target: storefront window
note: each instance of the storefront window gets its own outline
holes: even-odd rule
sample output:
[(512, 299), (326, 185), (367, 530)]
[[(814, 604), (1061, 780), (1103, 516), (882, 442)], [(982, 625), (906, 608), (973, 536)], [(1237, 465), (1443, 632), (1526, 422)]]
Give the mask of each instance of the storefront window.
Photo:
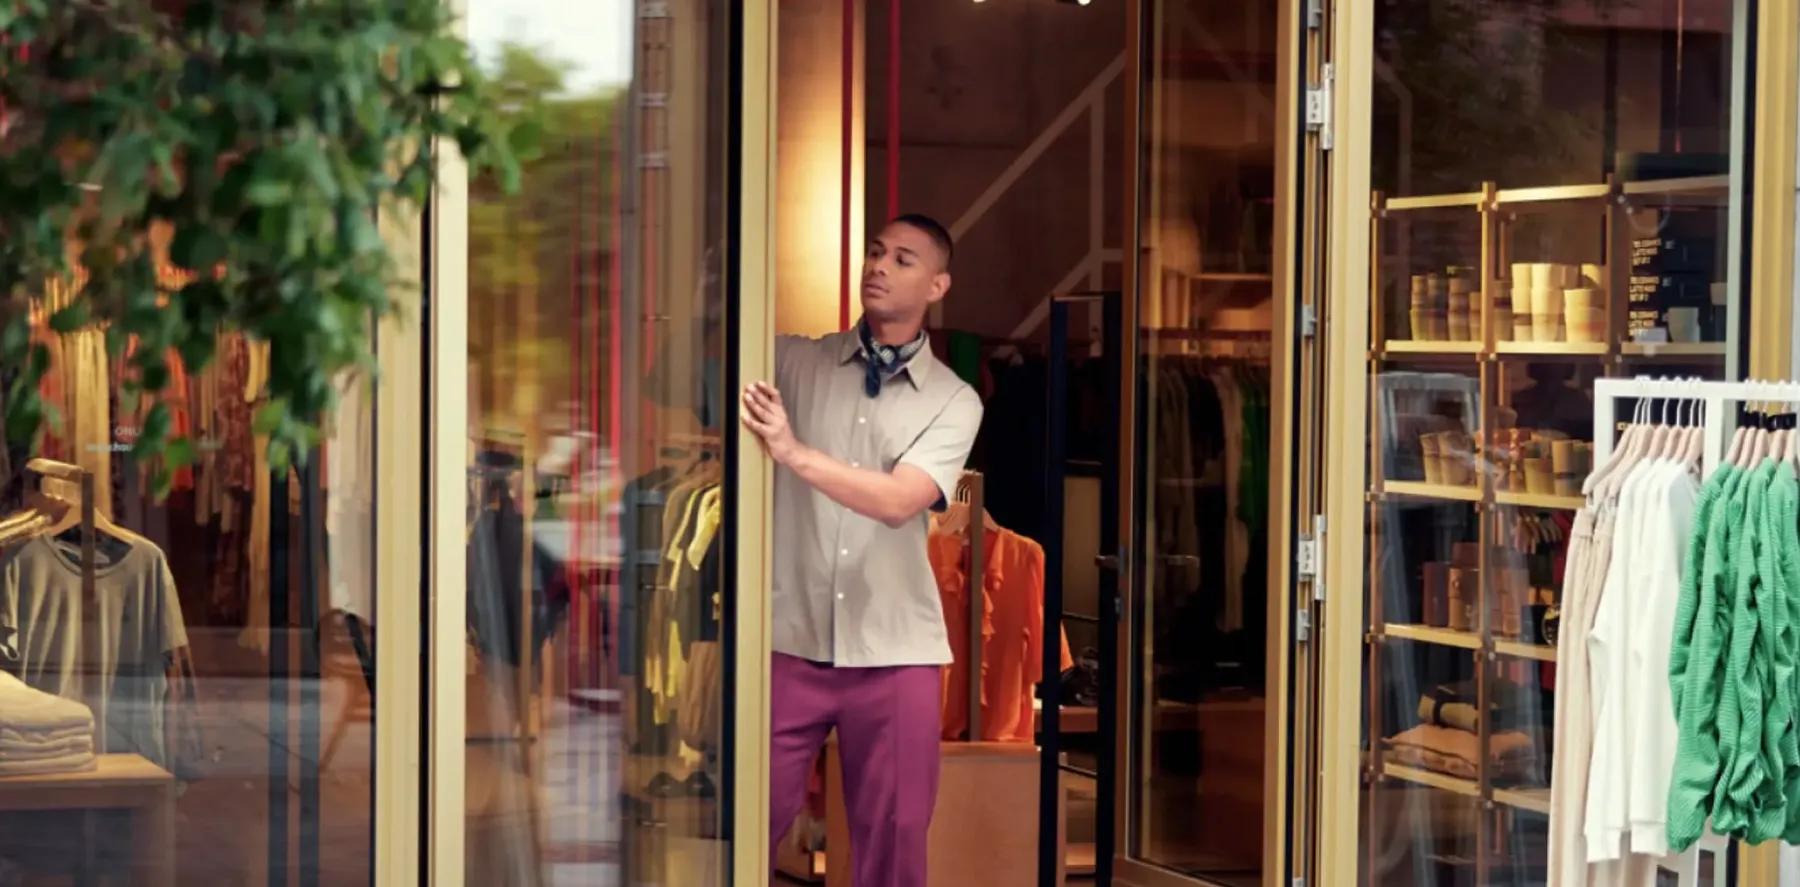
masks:
[(725, 882), (727, 778), (723, 547), (731, 525), (721, 436), (728, 430), (723, 356), (732, 67), (730, 3), (588, 5), (473, 0), (467, 15), (468, 37), (512, 117), (544, 128), (544, 151), (524, 160), (523, 187), (509, 195), (484, 178), (470, 181), (468, 206), (467, 672), (464, 881), (468, 885), (626, 884), (698, 887)]
[(1582, 804), (1550, 786), (1586, 786), (1589, 770), (1587, 671), (1560, 660), (1570, 540), (1590, 530), (1582, 508), (1596, 437), (1615, 430), (1594, 427), (1593, 380), (1610, 376), (1737, 377), (1743, 364), (1747, 300), (1742, 237), (1746, 42), (1741, 3), (1496, 4), (1446, 0), (1403, 0), (1376, 7), (1372, 131), (1373, 232), (1371, 253), (1365, 751), (1362, 882), (1372, 884), (1586, 883), (1586, 854), (1610, 852), (1584, 847)]
[[(31, 295), (32, 335), (49, 351), (49, 371), (39, 387), (48, 416), (29, 441), (10, 443), (0, 457), (0, 719), (0, 884), (70, 883), (367, 885), (372, 881), (374, 675), (373, 390), (365, 377), (339, 379), (339, 406), (322, 443), (296, 467), (273, 470), (253, 423), (270, 365), (271, 344), (233, 332), (220, 333), (214, 358), (191, 366), (167, 354), (170, 384), (156, 399), (169, 408), (174, 433), (192, 440), (199, 459), (174, 473), (166, 496), (155, 490), (161, 463), (136, 461), (128, 452), (153, 401), (127, 391), (135, 370), (127, 354), (108, 352), (105, 330), (93, 327), (57, 334), (42, 319), (80, 296), (85, 274), (49, 281)], [(191, 275), (165, 264), (160, 285), (182, 286)]]

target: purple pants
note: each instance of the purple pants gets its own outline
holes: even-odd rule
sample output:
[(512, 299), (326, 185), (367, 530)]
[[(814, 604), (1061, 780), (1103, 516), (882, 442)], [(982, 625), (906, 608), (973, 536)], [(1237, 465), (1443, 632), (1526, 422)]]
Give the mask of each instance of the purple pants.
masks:
[(837, 668), (775, 653), (771, 677), (771, 854), (805, 803), (813, 764), (831, 730), (836, 727), (853, 855), (853, 887), (926, 887), (928, 829), (936, 799), (939, 777), (942, 670), (936, 666)]

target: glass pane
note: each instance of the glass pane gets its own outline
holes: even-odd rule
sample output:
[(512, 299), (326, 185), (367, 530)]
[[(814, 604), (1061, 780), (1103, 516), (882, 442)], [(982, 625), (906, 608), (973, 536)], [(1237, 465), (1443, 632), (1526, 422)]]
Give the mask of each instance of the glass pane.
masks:
[(1140, 282), (1143, 436), (1136, 458), (1144, 474), (1143, 575), (1130, 708), (1132, 784), (1142, 788), (1129, 809), (1132, 856), (1180, 872), (1228, 883), (1261, 883), (1266, 838), (1264, 776), (1272, 751), (1265, 738), (1269, 590), (1270, 336), (1275, 308), (1272, 291), (1277, 100), (1277, 4), (1248, 1), (1155, 0), (1144, 4), (1143, 209), (1139, 232), (1146, 257)]
[[(1568, 763), (1555, 790), (1586, 785), (1590, 737), (1569, 713), (1589, 710), (1584, 639), (1559, 636), (1570, 541), (1587, 530), (1581, 486), (1592, 466), (1594, 427), (1593, 381), (1604, 376), (1652, 375), (1723, 378), (1736, 375), (1747, 299), (1736, 242), (1744, 150), (1732, 140), (1734, 82), (1741, 88), (1748, 35), (1733, 32), (1731, 5), (1622, 7), (1608, 14), (1436, 0), (1400, 0), (1377, 8), (1371, 157), (1375, 217), (1371, 303), (1365, 761), (1363, 884), (1584, 884), (1581, 808), (1551, 824), (1552, 758)], [(1571, 850), (1561, 877), (1550, 874), (1552, 843)]]
[[(160, 398), (170, 408), (175, 432), (194, 440), (198, 463), (174, 473), (166, 498), (153, 494), (158, 466), (127, 458), (151, 402), (124, 391), (143, 355), (107, 352), (106, 331), (92, 327), (58, 335), (39, 321), (31, 329), (52, 357), (40, 391), (51, 414), (31, 442), (10, 444), (0, 462), (0, 559), (6, 564), (0, 584), (0, 883), (158, 883), (358, 885), (372, 883), (374, 610), (372, 433), (373, 395), (364, 379), (344, 377), (330, 434), (299, 469), (272, 472), (252, 423), (271, 356), (271, 344), (224, 331), (214, 360), (191, 367), (166, 354), (173, 381)], [(46, 283), (33, 297), (35, 319), (81, 296), (80, 275)], [(161, 285), (182, 287), (193, 276), (165, 265)], [(83, 523), (83, 501), (92, 504), (92, 524)]]
[(500, 0), (470, 2), (469, 37), (513, 116), (537, 120), (547, 130), (544, 152), (525, 161), (522, 189), (508, 196), (484, 179), (471, 182), (469, 208), (468, 632), (465, 884), (709, 886), (726, 879), (723, 671), (720, 650), (724, 497), (720, 451), (723, 395), (720, 264), (726, 248), (732, 3), (672, 4), (669, 17), (640, 16), (634, 4), (603, 4), (581, 13), (540, 14)]

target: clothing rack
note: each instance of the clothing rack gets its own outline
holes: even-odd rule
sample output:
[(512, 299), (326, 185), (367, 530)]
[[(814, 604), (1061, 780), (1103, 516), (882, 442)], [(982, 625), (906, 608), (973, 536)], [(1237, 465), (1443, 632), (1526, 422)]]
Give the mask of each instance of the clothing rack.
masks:
[(1800, 383), (1749, 380), (1741, 382), (1712, 382), (1684, 379), (1638, 377), (1631, 379), (1602, 378), (1595, 381), (1595, 422), (1594, 465), (1605, 464), (1615, 446), (1612, 433), (1618, 419), (1617, 400), (1624, 399), (1680, 400), (1698, 402), (1701, 406), (1704, 434), (1703, 475), (1709, 475), (1722, 461), (1730, 438), (1737, 426), (1735, 405), (1763, 401), (1800, 403)]
[(969, 627), (966, 691), (969, 697), (967, 725), (969, 741), (979, 741), (981, 736), (981, 704), (983, 685), (983, 625), (985, 586), (985, 508), (983, 474), (976, 471), (964, 471), (958, 483), (958, 493), (966, 493), (969, 517), (967, 529), (970, 563), (967, 582), (969, 605)]

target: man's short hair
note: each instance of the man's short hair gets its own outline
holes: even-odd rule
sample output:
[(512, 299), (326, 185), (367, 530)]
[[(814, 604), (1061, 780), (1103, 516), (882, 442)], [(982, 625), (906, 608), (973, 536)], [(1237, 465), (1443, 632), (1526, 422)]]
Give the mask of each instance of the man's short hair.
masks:
[(954, 241), (948, 229), (932, 217), (916, 213), (907, 213), (894, 217), (889, 224), (900, 224), (912, 227), (926, 234), (943, 254), (944, 270), (949, 270), (954, 254)]

